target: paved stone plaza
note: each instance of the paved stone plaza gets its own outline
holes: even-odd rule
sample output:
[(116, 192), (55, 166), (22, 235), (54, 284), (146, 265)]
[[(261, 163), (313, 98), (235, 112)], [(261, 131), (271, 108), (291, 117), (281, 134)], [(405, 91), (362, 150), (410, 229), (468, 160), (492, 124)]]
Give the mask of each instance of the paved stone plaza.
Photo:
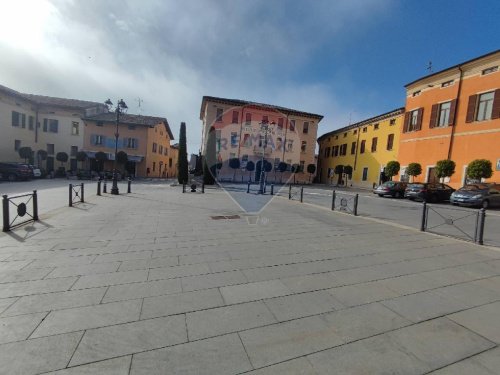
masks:
[[(429, 374), (500, 374), (500, 251), (313, 207), (281, 198), (274, 199), (258, 217), (242, 213), (224, 192), (207, 188), (206, 194), (182, 194), (180, 189), (164, 185), (135, 185), (133, 195), (91, 197), (87, 204), (73, 208), (62, 208), (42, 216), (42, 221), (0, 236), (0, 374), (148, 374)], [(225, 216), (215, 221), (211, 216)]]

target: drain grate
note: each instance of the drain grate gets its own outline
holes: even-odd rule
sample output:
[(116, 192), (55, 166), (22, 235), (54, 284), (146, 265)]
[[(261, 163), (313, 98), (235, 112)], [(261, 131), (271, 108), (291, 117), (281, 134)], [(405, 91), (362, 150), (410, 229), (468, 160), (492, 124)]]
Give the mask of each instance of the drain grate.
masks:
[(223, 220), (240, 219), (240, 216), (238, 215), (232, 215), (228, 216), (211, 216), (211, 219), (214, 220)]

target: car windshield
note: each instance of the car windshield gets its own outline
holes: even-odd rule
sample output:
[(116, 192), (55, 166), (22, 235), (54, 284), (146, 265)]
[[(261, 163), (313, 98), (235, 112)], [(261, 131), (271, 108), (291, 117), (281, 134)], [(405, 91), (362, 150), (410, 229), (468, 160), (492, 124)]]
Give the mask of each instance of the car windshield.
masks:
[(384, 183), (380, 186), (387, 187), (392, 187), (396, 185), (396, 183), (392, 181), (389, 181)]
[(465, 191), (470, 191), (485, 190), (489, 188), (489, 186), (485, 184), (470, 184), (472, 185), (467, 185), (461, 188), (460, 190)]
[(415, 183), (414, 184), (410, 184), (409, 183), (408, 188), (412, 189), (410, 188), (424, 188), (424, 184), (419, 183)]

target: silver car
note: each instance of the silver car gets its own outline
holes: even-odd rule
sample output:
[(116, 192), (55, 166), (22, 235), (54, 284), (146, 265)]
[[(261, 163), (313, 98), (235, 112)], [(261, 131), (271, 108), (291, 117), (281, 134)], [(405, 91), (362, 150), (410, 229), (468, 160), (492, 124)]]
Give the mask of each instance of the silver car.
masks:
[(474, 184), (468, 184), (453, 193), (450, 198), (450, 203), (456, 205), (478, 207), (486, 208), (493, 207), (500, 207), (500, 184), (494, 183), (478, 183)]

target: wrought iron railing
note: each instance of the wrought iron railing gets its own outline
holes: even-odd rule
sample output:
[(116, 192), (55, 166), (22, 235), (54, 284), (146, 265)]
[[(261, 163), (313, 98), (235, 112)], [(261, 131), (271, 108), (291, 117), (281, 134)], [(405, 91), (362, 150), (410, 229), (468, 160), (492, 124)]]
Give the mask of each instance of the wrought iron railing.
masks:
[[(7, 195), (3, 195), (3, 231), (5, 232), (9, 231), (13, 228), (17, 227), (26, 223), (39, 220), (38, 215), (38, 199), (37, 192), (35, 189), (32, 193), (25, 194), (11, 197)], [(15, 208), (15, 216), (11, 221), (11, 208)], [(28, 210), (31, 205), (31, 212)]]

